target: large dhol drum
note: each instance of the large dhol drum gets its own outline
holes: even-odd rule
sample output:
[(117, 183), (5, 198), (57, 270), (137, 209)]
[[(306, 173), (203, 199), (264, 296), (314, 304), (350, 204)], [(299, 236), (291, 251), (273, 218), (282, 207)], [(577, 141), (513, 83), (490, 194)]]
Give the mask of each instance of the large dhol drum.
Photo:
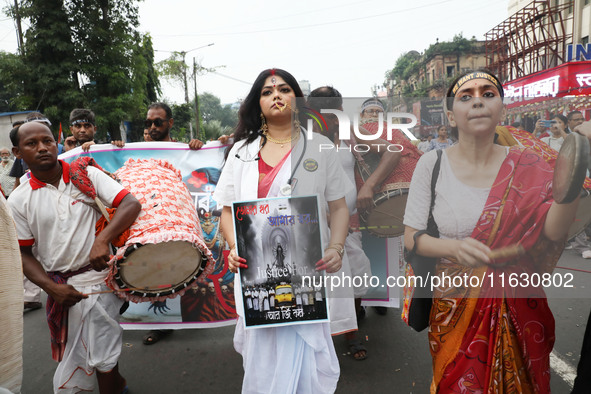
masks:
[[(364, 228), (378, 237), (396, 237), (404, 234), (403, 220), (410, 183), (417, 162), (422, 154), (401, 131), (393, 130), (392, 139), (386, 139), (386, 122), (382, 126), (383, 133), (381, 138), (396, 145), (394, 151), (400, 151), (401, 157), (396, 167), (386, 179), (381, 183), (380, 188), (374, 196), (374, 208), (366, 212), (360, 212), (360, 217)], [(369, 152), (363, 155), (357, 162), (356, 180), (358, 191), (377, 168), (381, 159), (381, 154)], [(379, 130), (379, 123), (375, 121), (363, 122), (361, 127), (371, 134), (376, 134)]]
[[(375, 194), (373, 200), (374, 204), (374, 208), (366, 212), (360, 213), (360, 217), (366, 230), (379, 237), (394, 237), (403, 235), (404, 231), (403, 221), (410, 182), (394, 182), (395, 173), (393, 172), (382, 184), (379, 191)], [(357, 161), (357, 170), (362, 181), (365, 182), (377, 167), (380, 160), (380, 155), (373, 153), (369, 153), (364, 156), (363, 161)]]
[(130, 228), (130, 235), (124, 246), (118, 250), (117, 254), (111, 261), (111, 271), (108, 278), (108, 285), (122, 298), (135, 302), (160, 301), (182, 295), (188, 288), (197, 287), (198, 280), (204, 283), (204, 278), (213, 271), (214, 261), (211, 253), (204, 243), (198, 217), (190, 195), (179, 171), (166, 161), (150, 159), (130, 159), (115, 174), (125, 188), (131, 192), (141, 203), (142, 209), (137, 219)]

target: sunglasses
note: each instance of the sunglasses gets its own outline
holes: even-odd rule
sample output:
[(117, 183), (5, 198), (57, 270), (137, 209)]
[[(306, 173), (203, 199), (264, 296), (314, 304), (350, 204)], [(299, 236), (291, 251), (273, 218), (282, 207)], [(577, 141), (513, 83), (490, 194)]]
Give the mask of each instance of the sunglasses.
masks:
[(153, 123), (156, 127), (160, 127), (165, 123), (163, 122), (168, 122), (168, 119), (162, 120), (164, 119), (157, 118), (153, 120), (149, 119), (147, 119), (145, 120), (144, 125), (146, 128), (150, 128), (152, 125)]

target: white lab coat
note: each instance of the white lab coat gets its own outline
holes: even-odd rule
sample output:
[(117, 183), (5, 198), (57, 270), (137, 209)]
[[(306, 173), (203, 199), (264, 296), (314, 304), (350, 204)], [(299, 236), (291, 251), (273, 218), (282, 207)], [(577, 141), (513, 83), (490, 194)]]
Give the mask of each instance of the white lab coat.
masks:
[[(242, 354), (244, 370), (245, 370), (242, 393), (330, 393), (335, 391), (340, 371), (328, 324), (324, 323), (307, 324), (273, 328), (261, 328), (245, 331), (241, 320), (244, 315), (243, 305), (239, 287), (235, 285), (235, 290), (237, 310), (239, 317), (234, 338), (234, 345), (237, 351)], [(332, 143), (322, 135), (314, 134), (312, 140), (308, 140), (305, 152), (303, 138), (299, 139), (291, 154), (277, 175), (276, 180), (269, 191), (269, 197), (280, 196), (280, 189), (284, 188), (300, 155), (302, 159), (293, 176), (293, 195), (318, 195), (319, 201), (320, 218), (326, 218), (325, 206), (327, 201), (333, 201), (343, 197), (348, 190), (353, 186), (346, 176), (339, 162), (334, 149), (328, 149)], [(233, 146), (212, 197), (221, 205), (230, 206), (233, 201), (258, 199), (258, 157), (260, 137), (252, 143), (246, 144), (241, 140)], [(325, 220), (321, 220), (322, 240), (325, 246), (330, 238)], [(301, 137), (307, 137), (304, 132)]]

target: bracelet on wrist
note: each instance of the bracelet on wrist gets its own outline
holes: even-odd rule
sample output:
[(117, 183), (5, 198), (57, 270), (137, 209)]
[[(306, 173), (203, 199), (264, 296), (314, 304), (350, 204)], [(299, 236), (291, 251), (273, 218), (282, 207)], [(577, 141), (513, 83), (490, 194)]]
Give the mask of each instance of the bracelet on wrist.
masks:
[(331, 244), (333, 245), (329, 245), (325, 250), (325, 251), (331, 249), (335, 250), (338, 254), (341, 260), (344, 254), (344, 249), (342, 245), (340, 244)]

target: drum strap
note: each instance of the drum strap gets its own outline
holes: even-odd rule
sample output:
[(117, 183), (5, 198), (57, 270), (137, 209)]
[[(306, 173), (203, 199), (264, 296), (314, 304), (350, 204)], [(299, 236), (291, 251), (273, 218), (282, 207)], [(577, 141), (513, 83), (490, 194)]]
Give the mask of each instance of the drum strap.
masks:
[(439, 234), (438, 228), (433, 216), (433, 211), (435, 200), (435, 189), (440, 170), (441, 159), (442, 155), (442, 150), (438, 148), (437, 153), (437, 160), (434, 166), (432, 174), (431, 183), (431, 199), (428, 218), (427, 226), (427, 230), (420, 230), (416, 232), (413, 236), (413, 240), (414, 244), (413, 248), (409, 254), (410, 257), (416, 254), (417, 244), (417, 239), (420, 235), (425, 234), (438, 238)]

